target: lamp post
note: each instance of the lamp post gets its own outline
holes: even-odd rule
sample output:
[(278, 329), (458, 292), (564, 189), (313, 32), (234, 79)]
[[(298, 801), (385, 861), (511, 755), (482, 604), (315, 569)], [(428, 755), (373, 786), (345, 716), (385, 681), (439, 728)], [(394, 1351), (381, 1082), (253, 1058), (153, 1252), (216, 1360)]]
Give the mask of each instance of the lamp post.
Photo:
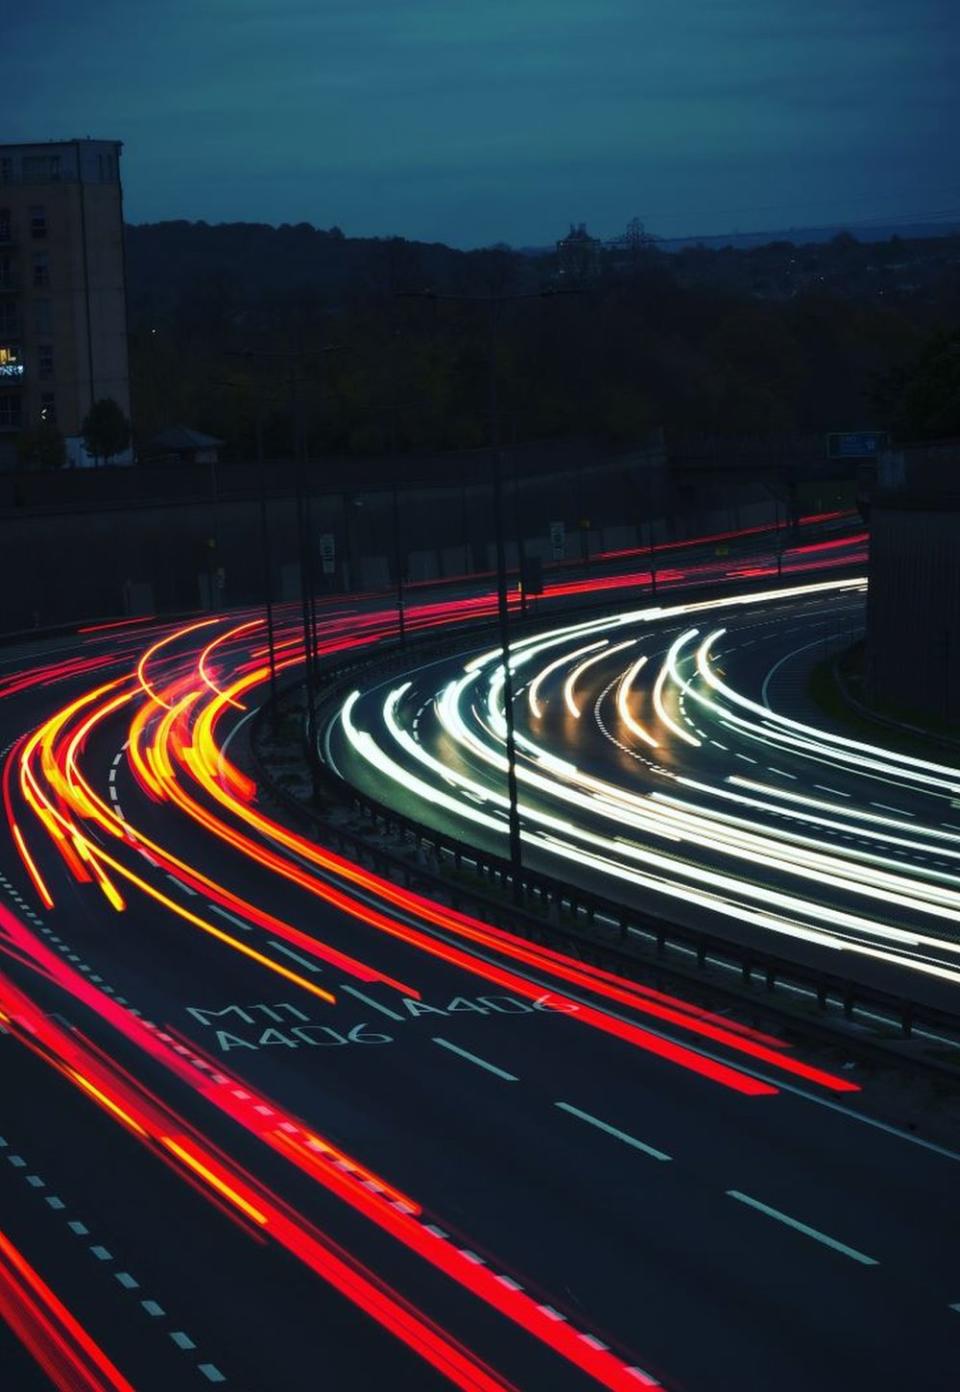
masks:
[(290, 364), (289, 384), (294, 435), (295, 486), (297, 528), (301, 586), (301, 608), (305, 680), (307, 699), (306, 740), (314, 801), (319, 801), (321, 792), (316, 747), (316, 703), (317, 669), (316, 609), (307, 481), (307, 450), (302, 411), (301, 372), (304, 361), (309, 357), (320, 357), (339, 350), (339, 344), (306, 351), (301, 346), (291, 352), (249, 349), (229, 354), (252, 361), (260, 357)]
[(503, 304), (532, 299), (544, 299), (581, 293), (577, 289), (510, 294), (471, 295), (443, 294), (431, 291), (395, 291), (398, 298), (480, 304), (486, 306), (489, 369), (488, 392), (490, 420), (490, 440), (493, 468), (494, 519), (496, 537), (498, 620), (502, 667), (506, 740), (509, 847), (513, 899), (521, 903), (522, 850), (516, 767), (516, 744), (513, 702), (513, 686), (509, 654), (509, 610), (503, 512), (503, 464), (496, 368), (496, 355), (498, 343), (498, 311)]
[[(264, 398), (259, 388), (255, 393), (255, 434), (258, 482), (262, 575), (270, 670), (271, 715), (275, 724), (277, 712), (276, 658), (272, 590), (272, 564), (266, 496), (266, 478), (263, 433), (263, 414)], [(241, 390), (243, 383), (220, 380), (215, 384)]]

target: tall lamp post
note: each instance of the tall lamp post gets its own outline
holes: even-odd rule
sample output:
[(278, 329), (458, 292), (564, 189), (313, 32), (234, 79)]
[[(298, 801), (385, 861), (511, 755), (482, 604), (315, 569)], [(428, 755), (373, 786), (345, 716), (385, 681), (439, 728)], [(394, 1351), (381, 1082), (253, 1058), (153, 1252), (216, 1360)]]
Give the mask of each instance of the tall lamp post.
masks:
[(294, 433), (297, 526), (301, 584), (301, 605), (305, 679), (307, 699), (306, 741), (314, 801), (320, 800), (320, 786), (316, 747), (316, 701), (317, 667), (316, 615), (309, 513), (309, 499), (307, 489), (307, 452), (302, 410), (301, 372), (304, 361), (309, 357), (320, 357), (339, 350), (340, 345), (330, 345), (307, 351), (301, 347), (291, 351), (280, 351), (249, 349), (230, 354), (252, 360), (265, 358), (288, 364), (290, 369), (289, 381)]
[[(259, 388), (255, 393), (255, 435), (258, 481), (260, 532), (264, 602), (268, 641), (272, 719), (276, 722), (277, 704), (276, 663), (272, 586), (272, 565), (266, 495), (266, 477), (263, 432), (263, 416), (264, 398)], [(219, 379), (216, 385), (241, 390), (243, 383)]]
[(509, 843), (513, 899), (519, 904), (522, 900), (522, 854), (516, 766), (516, 744), (513, 702), (513, 685), (509, 654), (510, 634), (506, 555), (503, 513), (503, 465), (496, 367), (500, 307), (506, 303), (535, 299), (547, 299), (581, 293), (576, 288), (513, 294), (468, 295), (442, 294), (431, 291), (396, 291), (398, 298), (481, 304), (487, 309), (488, 357), (489, 370), (488, 393), (490, 417), (490, 439), (493, 468), (494, 517), (496, 538), (498, 617), (503, 685), (506, 740)]

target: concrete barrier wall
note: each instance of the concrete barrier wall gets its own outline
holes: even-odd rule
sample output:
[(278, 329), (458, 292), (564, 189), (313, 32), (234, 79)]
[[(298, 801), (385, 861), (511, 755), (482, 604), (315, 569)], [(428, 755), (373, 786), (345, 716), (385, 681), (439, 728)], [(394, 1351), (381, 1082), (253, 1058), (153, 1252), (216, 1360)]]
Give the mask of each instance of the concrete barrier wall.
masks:
[[(10, 512), (2, 519), (3, 545), (0, 549), (0, 632), (140, 612), (188, 611), (216, 601), (226, 606), (260, 601), (264, 590), (259, 505), (255, 495), (247, 498), (213, 498), (130, 505), (101, 512)], [(773, 519), (773, 505), (757, 479), (698, 479), (694, 487), (672, 478), (668, 471), (628, 457), (516, 479), (507, 460), (504, 512), (510, 566), (516, 566), (518, 533), (529, 553), (550, 561), (549, 523), (563, 520), (569, 560), (627, 546), (689, 537)], [(403, 562), (409, 580), (495, 569), (492, 488), (484, 481), (412, 489), (400, 495), (399, 516)], [(357, 584), (372, 590), (394, 584), (395, 533), (392, 489), (361, 493), (348, 489), (348, 478), (326, 476), (328, 491), (309, 502), (311, 536), (335, 536), (336, 574), (324, 578), (316, 560), (317, 587), (340, 590), (349, 572)], [(273, 594), (288, 601), (300, 597), (295, 501), (291, 496), (274, 496), (267, 503)], [(587, 517), (591, 524), (585, 534), (578, 523)]]

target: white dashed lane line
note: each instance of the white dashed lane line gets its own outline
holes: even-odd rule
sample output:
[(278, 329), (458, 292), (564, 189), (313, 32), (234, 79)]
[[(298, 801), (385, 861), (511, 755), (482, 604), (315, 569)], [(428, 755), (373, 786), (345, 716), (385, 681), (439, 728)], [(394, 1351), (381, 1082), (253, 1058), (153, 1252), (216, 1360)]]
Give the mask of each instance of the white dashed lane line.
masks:
[[(93, 1242), (86, 1245), (90, 1256), (105, 1267), (112, 1267), (116, 1261), (113, 1253), (102, 1244)], [(8, 1139), (0, 1135), (0, 1153), (15, 1170), (27, 1169), (27, 1162), (19, 1153), (11, 1152)], [(141, 1283), (130, 1271), (122, 1269), (112, 1272), (113, 1278), (122, 1289), (128, 1291), (140, 1291)], [(227, 1379), (217, 1366), (209, 1361), (195, 1364), (196, 1370), (212, 1383), (226, 1383)], [(189, 1335), (180, 1329), (167, 1332), (170, 1339), (182, 1352), (196, 1351), (197, 1345)], [(162, 1320), (167, 1318), (165, 1309), (153, 1298), (141, 1298), (138, 1304), (151, 1319)], [(66, 1218), (66, 1228), (77, 1238), (86, 1239), (92, 1236), (90, 1228), (80, 1219)], [(59, 1195), (44, 1194), (44, 1201), (54, 1212), (63, 1213), (68, 1207)], [(24, 1176), (27, 1182), (35, 1191), (47, 1189), (46, 1180), (32, 1172)]]
[(432, 1037), (434, 1043), (456, 1054), (475, 1065), (493, 1074), (506, 1081), (517, 1082), (518, 1078), (493, 1064), (440, 1037)]
[(638, 1150), (659, 1161), (668, 1161), (672, 1158), (667, 1154), (628, 1134), (592, 1115), (570, 1104), (561, 1101), (553, 1104), (559, 1109), (610, 1135), (629, 1146)]
[(769, 1206), (741, 1191), (728, 1190), (726, 1195), (740, 1202), (859, 1263), (868, 1266), (875, 1266), (879, 1263), (874, 1259), (776, 1209)]

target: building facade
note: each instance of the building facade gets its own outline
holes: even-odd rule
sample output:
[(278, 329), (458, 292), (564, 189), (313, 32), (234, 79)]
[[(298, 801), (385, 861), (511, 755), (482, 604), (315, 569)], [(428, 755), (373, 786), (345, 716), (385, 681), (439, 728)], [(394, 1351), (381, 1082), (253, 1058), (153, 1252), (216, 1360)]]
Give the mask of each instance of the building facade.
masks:
[(887, 452), (879, 461), (877, 481), (870, 500), (871, 543), (864, 678), (867, 703), (907, 718), (945, 722), (960, 729), (960, 444), (960, 440)]
[(113, 398), (129, 418), (130, 411), (120, 156), (121, 142), (84, 139), (34, 144), (0, 145), (0, 467), (12, 467), (16, 463), (18, 437), (45, 421), (55, 423), (66, 440), (69, 464), (89, 464), (81, 439), (81, 425), (95, 399)]

